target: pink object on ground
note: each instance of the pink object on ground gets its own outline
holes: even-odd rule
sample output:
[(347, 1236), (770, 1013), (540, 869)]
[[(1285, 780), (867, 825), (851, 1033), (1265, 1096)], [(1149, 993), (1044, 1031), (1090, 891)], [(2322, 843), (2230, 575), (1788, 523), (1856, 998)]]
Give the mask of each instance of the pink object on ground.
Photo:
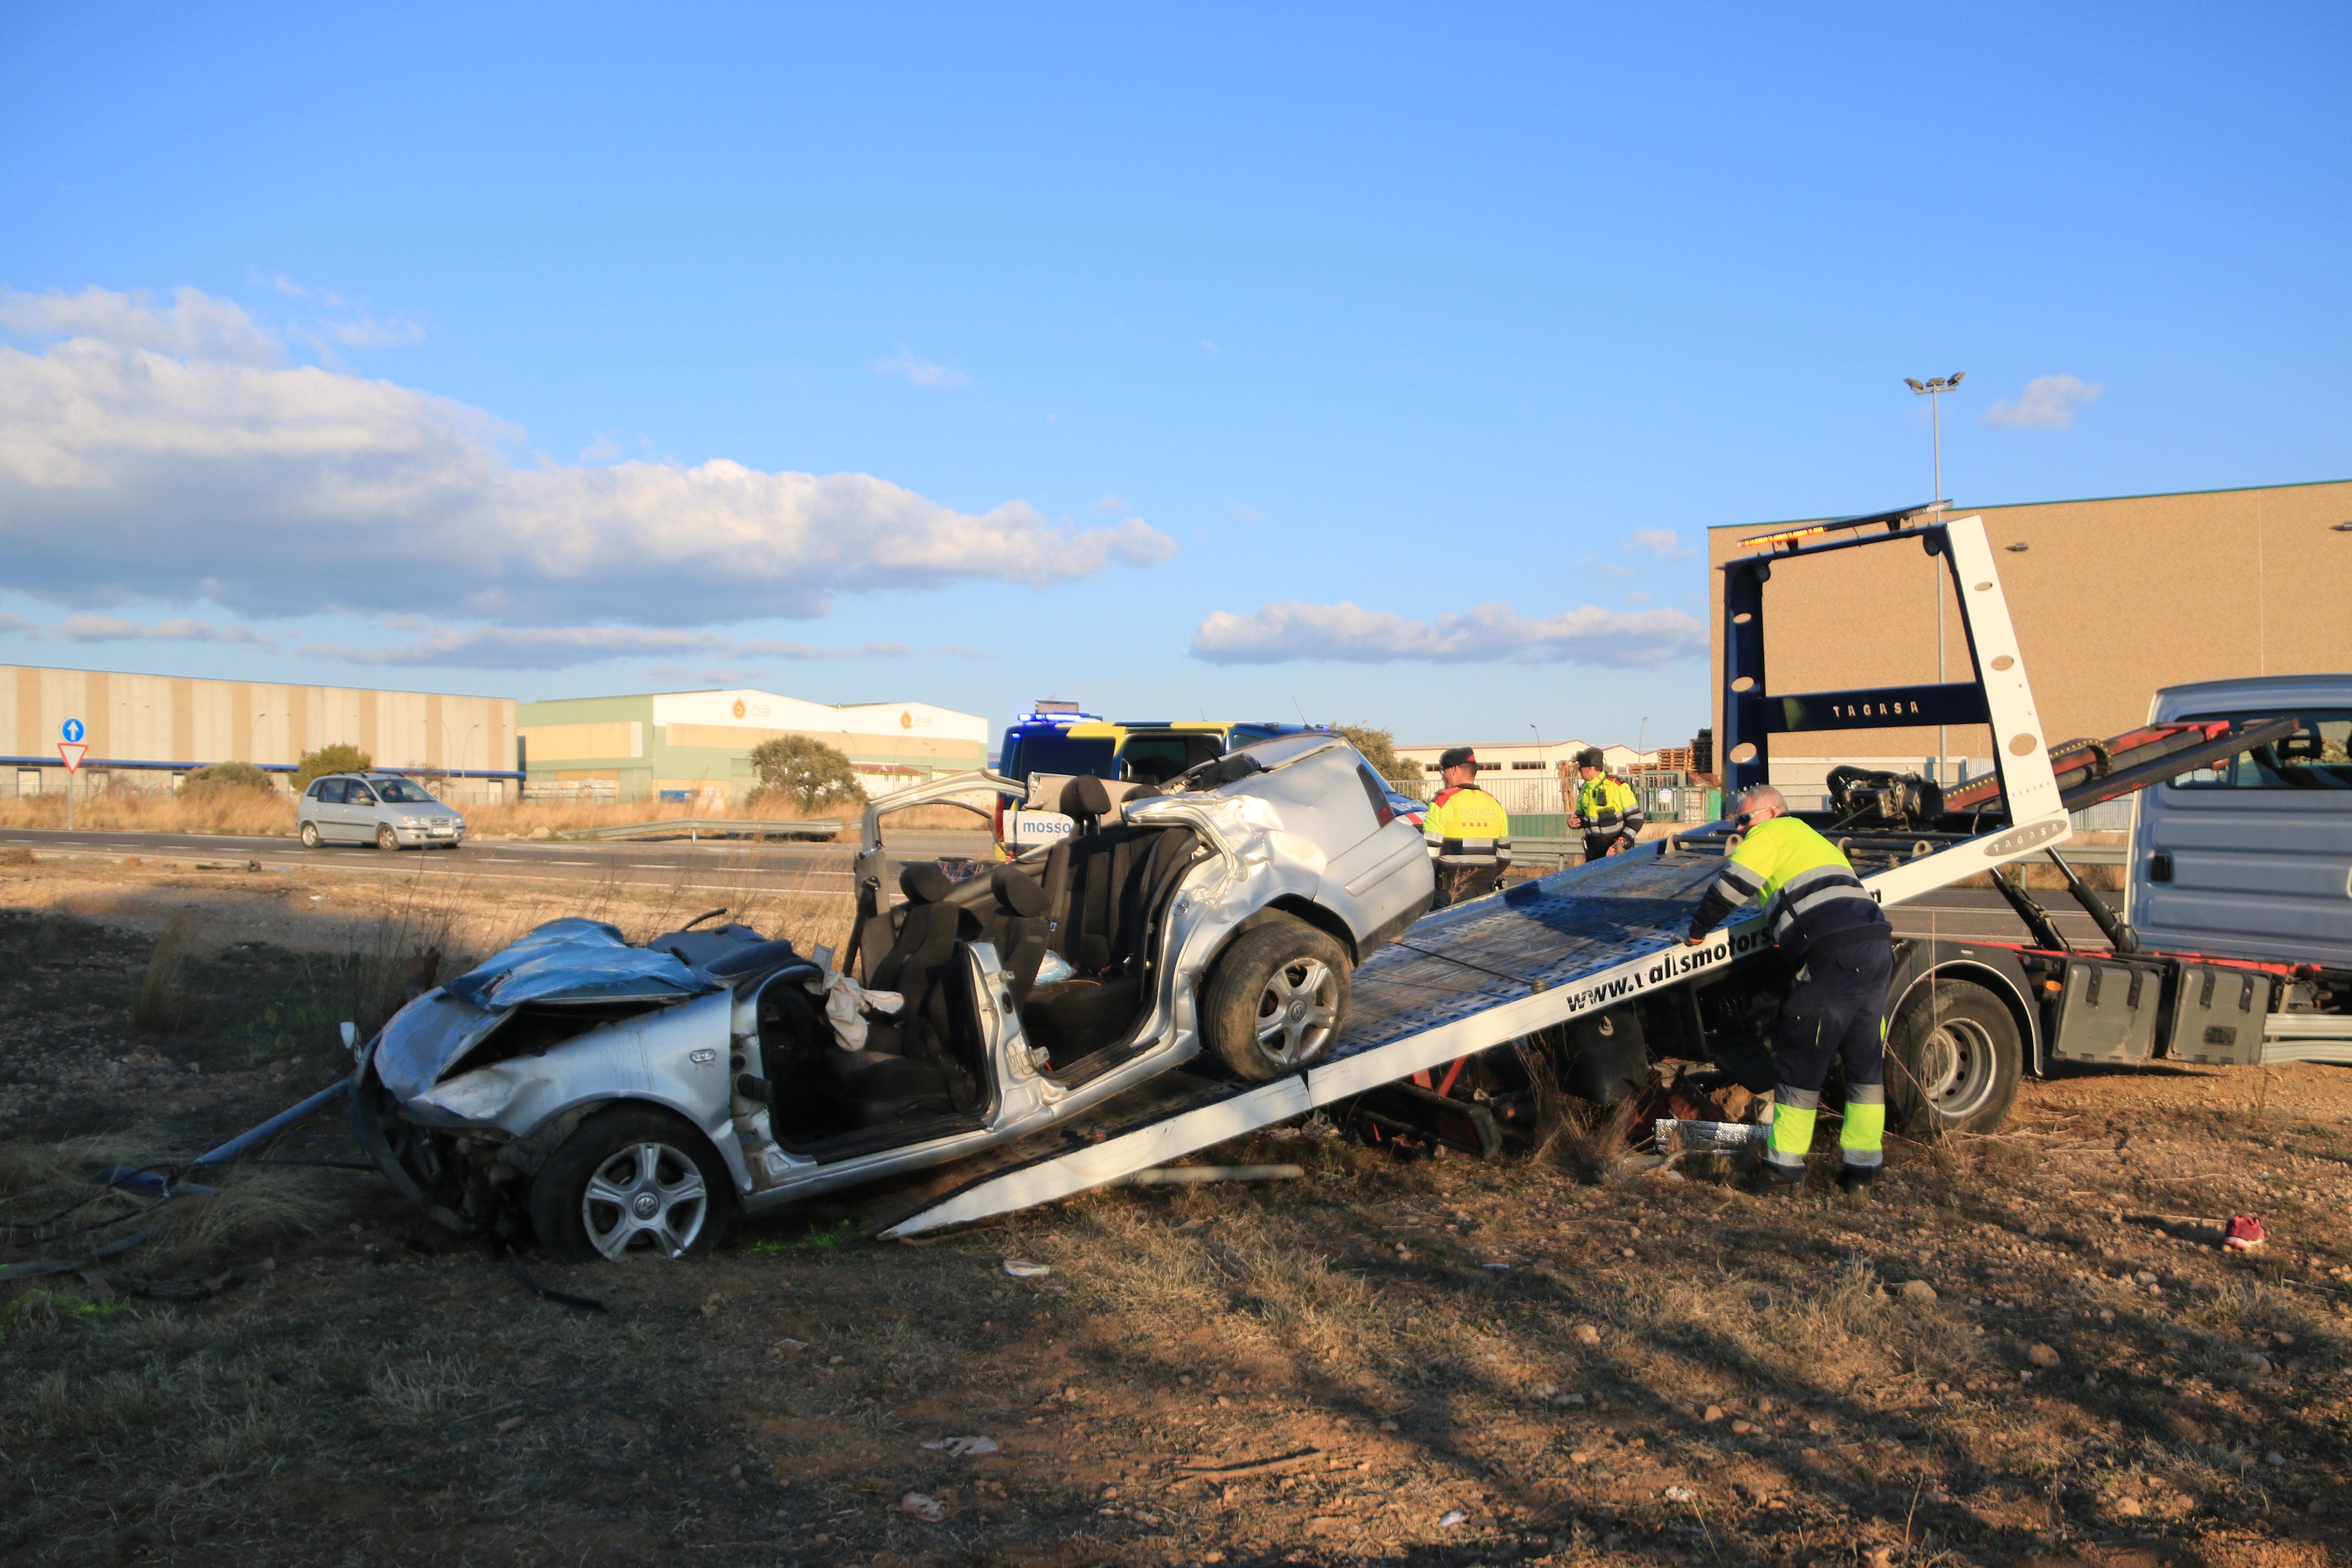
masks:
[(2232, 1218), (2228, 1227), (2223, 1245), (2228, 1250), (2245, 1251), (2262, 1247), (2266, 1239), (2260, 1218), (2251, 1215), (2239, 1215)]

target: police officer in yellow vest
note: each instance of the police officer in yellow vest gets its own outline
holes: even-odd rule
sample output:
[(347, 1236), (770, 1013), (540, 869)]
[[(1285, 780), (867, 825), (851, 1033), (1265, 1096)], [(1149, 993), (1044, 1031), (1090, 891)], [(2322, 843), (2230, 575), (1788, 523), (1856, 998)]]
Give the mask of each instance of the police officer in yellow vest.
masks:
[(1581, 784), (1577, 794), (1577, 807), (1568, 826), (1583, 830), (1585, 841), (1585, 860), (1589, 863), (1633, 846), (1645, 822), (1635, 791), (1622, 780), (1605, 774), (1603, 752), (1596, 747), (1580, 750), (1576, 760)]
[(1444, 787), (1433, 799), (1423, 819), (1424, 837), (1434, 863), (1437, 908), (1489, 893), (1496, 889), (1510, 859), (1507, 815), (1498, 801), (1476, 785), (1478, 764), (1471, 747), (1450, 748), (1441, 755), (1439, 765)]
[(1780, 792), (1768, 784), (1750, 788), (1740, 800), (1743, 837), (1707, 891), (1690, 925), (1687, 940), (1695, 943), (1734, 911), (1754, 900), (1763, 905), (1775, 942), (1798, 975), (1772, 1038), (1779, 1079), (1760, 1191), (1793, 1192), (1803, 1180), (1823, 1084), (1832, 1058), (1844, 1061), (1845, 1094), (1840, 1187), (1853, 1193), (1875, 1179), (1882, 1165), (1885, 1104), (1884, 1058), (1887, 996), (1893, 960), (1891, 926), (1843, 854), (1810, 826), (1790, 815)]

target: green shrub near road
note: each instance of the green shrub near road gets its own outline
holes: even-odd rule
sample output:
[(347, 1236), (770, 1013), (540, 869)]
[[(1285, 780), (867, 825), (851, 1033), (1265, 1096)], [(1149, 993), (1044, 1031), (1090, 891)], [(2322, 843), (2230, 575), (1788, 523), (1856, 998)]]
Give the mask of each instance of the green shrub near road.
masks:
[(373, 767), (373, 758), (368, 752), (350, 743), (334, 743), (303, 753), (291, 786), (299, 795), (316, 778), (329, 774), (370, 772)]
[(192, 771), (185, 775), (178, 793), (184, 798), (219, 790), (249, 789), (274, 793), (276, 785), (270, 775), (260, 768), (249, 763), (234, 761), (212, 764)]
[(748, 757), (760, 784), (753, 802), (764, 795), (777, 794), (804, 812), (828, 805), (863, 805), (866, 797), (849, 758), (839, 750), (813, 737), (790, 733), (767, 740), (752, 749)]

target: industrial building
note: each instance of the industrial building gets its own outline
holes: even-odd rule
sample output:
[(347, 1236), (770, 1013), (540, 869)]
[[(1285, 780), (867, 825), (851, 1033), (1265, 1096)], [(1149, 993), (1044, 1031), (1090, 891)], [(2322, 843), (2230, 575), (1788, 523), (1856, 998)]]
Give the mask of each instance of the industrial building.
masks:
[(335, 742), (355, 744), (384, 769), (436, 775), (435, 790), (455, 801), (491, 801), (511, 793), (516, 780), (516, 703), (508, 699), (0, 665), (0, 731), (11, 754), (0, 758), (0, 795), (33, 795), (62, 787), (65, 773), (58, 745), (74, 724), (85, 747), (78, 789), (170, 788), (193, 768), (226, 761), (248, 762), (282, 775), (292, 773), (304, 752)]
[[(1437, 762), (1444, 751), (1461, 744), (1472, 744), (1480, 763), (1479, 787), (1495, 795), (1514, 816), (1559, 814), (1566, 810), (1564, 790), (1574, 789), (1574, 759), (1593, 743), (1576, 738), (1539, 742), (1531, 734), (1528, 740), (1483, 742), (1471, 739), (1432, 744), (1398, 745), (1394, 748), (1399, 759), (1420, 762), (1427, 771), (1429, 784), (1435, 785)], [(1654, 762), (1656, 754), (1617, 743), (1601, 745), (1608, 770), (1622, 776)]]
[(756, 785), (749, 753), (763, 741), (788, 734), (814, 736), (847, 754), (869, 796), (877, 796), (987, 764), (991, 733), (982, 717), (917, 702), (825, 705), (756, 689), (733, 689), (571, 699), (523, 703), (519, 710), (526, 786), (535, 795), (563, 795), (625, 801), (664, 799), (715, 804), (740, 803)]
[[(2113, 736), (2146, 721), (2158, 688), (2232, 677), (2352, 670), (2352, 479), (2340, 481), (1947, 510), (1947, 517), (1983, 517), (2045, 732), (2053, 739)], [(1971, 669), (1948, 576), (1924, 554), (1863, 549), (1793, 563), (1767, 584), (1767, 690), (1787, 693), (1865, 689), (1939, 679), (1938, 608), (1942, 626), (1941, 671), (1958, 681)], [(1806, 789), (1839, 760), (1915, 772), (1958, 780), (1990, 771), (1991, 742), (1982, 726), (1790, 734), (1772, 738), (1773, 778)], [(1820, 524), (1820, 519), (1717, 527), (1708, 532), (1710, 567), (1764, 546), (1743, 542)], [(1710, 571), (1713, 668), (1720, 669), (1724, 630), (1721, 573)], [(1855, 668), (1855, 647), (1875, 651), (1869, 668)], [(1722, 731), (1721, 690), (1713, 691), (1715, 732)]]

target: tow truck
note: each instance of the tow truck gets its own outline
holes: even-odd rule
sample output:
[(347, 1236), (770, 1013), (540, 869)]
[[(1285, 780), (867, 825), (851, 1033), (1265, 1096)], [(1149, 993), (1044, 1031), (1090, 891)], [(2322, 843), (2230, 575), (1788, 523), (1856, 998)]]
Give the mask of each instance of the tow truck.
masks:
[[(1090, 1114), (874, 1196), (864, 1210), (870, 1228), (895, 1238), (973, 1222), (1108, 1184), (1253, 1131), (1376, 1097), (1383, 1117), (1489, 1153), (1526, 1098), (1481, 1092), (1497, 1059), (1520, 1063), (1570, 1092), (1608, 1102), (1642, 1082), (1654, 1057), (1715, 1063), (1743, 1078), (1769, 1070), (1765, 1032), (1791, 979), (1755, 910), (1692, 946), (1683, 941), (1694, 908), (1739, 837), (1734, 822), (1710, 824), (1430, 914), (1355, 969), (1350, 1006), (1333, 1048), (1305, 1071), (1267, 1083), (1240, 1083), (1197, 1066), (1166, 1072)], [(2260, 725), (2172, 726), (2100, 753), (2062, 746), (2053, 765), (1981, 520), (1915, 508), (1851, 518), (1748, 542), (1759, 552), (1725, 564), (1723, 688), (1727, 799), (1769, 778), (1776, 735), (1933, 725), (1987, 725), (1996, 740), (1994, 775), (1949, 799), (1929, 781), (1842, 769), (1827, 812), (1799, 812), (1844, 849), (1872, 895), (1890, 906), (1991, 872), (2022, 914), (2031, 901), (2001, 868), (2060, 848), (2073, 835), (2072, 810), (2264, 743)], [(1890, 996), (1890, 1120), (1913, 1132), (1998, 1128), (2026, 1070), (2041, 1071), (2126, 989), (2134, 1016), (2155, 992), (2049, 946), (1924, 939), (1900, 942)], [(1923, 550), (1953, 582), (1971, 667), (1965, 680), (1863, 689), (1780, 692), (1766, 679), (1766, 584), (1813, 557), (1861, 548)], [(2189, 991), (2194, 1009), (2237, 1005), (2219, 984), (2209, 1003), (2200, 978)], [(879, 847), (869, 816), (867, 855)]]

